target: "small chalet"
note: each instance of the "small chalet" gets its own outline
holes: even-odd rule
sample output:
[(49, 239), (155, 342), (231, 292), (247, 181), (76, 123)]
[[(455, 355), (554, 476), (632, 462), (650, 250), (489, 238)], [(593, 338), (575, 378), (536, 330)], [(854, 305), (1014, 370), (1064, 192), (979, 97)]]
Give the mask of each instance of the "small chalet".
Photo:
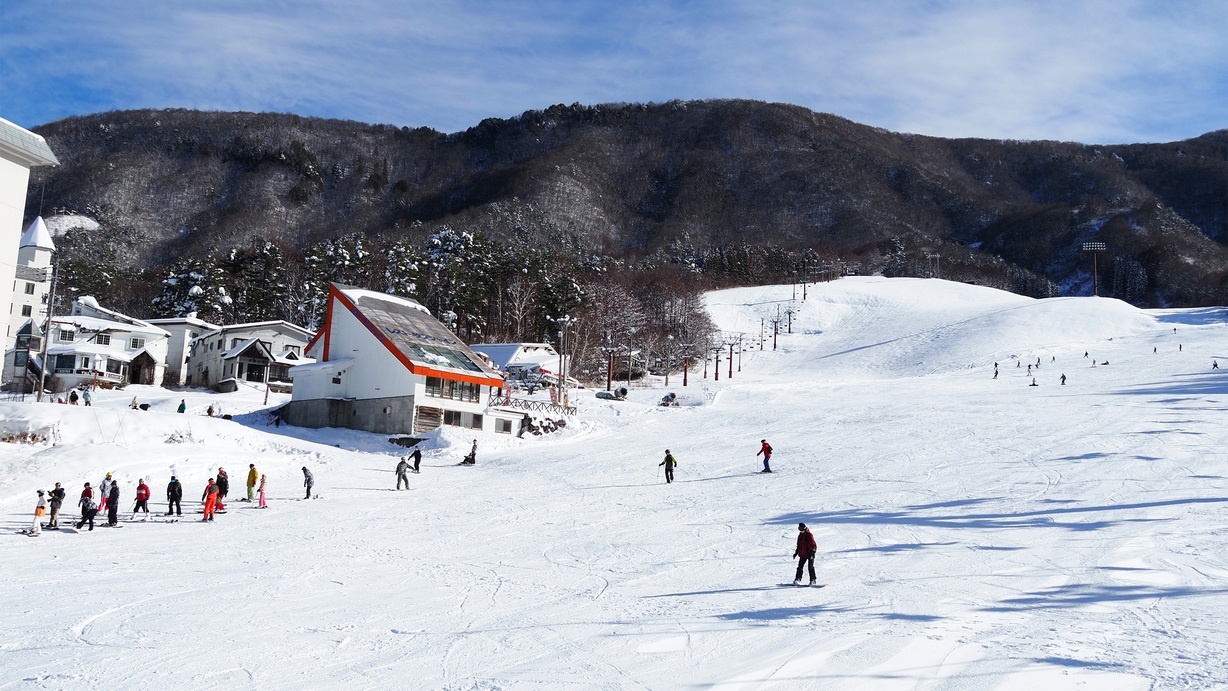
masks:
[(424, 307), (415, 300), (334, 284), (329, 289), (326, 321), (306, 350), (317, 362), (292, 368), (289, 375), (294, 379), (293, 400), (282, 409), (283, 417), (290, 424), (309, 427), (343, 427), (382, 433), (422, 433), (444, 425), (506, 433), (519, 432), (524, 413), (490, 407), (492, 394), (502, 388), (503, 378)]
[[(514, 381), (536, 381), (549, 385), (556, 385), (558, 380), (557, 374), (562, 366), (560, 355), (552, 345), (547, 343), (496, 343), (492, 344), (475, 344), (470, 347), (480, 355), (486, 356), (494, 367), (502, 372), (506, 379)], [(579, 382), (572, 377), (568, 377), (568, 385), (579, 386)]]
[(52, 317), (48, 337), (48, 372), (53, 390), (63, 390), (82, 385), (161, 384), (164, 375), (169, 333), (155, 325), (101, 307), (93, 297), (83, 296), (72, 303), (71, 315)]
[(190, 341), (189, 352), (185, 365), (187, 372), (185, 380), (188, 386), (205, 387), (224, 392), (236, 391), (240, 381), (289, 390), (291, 386), (290, 368), (315, 361), (304, 357), (303, 351), (312, 338), (312, 332), (289, 322), (280, 320), (215, 327)]

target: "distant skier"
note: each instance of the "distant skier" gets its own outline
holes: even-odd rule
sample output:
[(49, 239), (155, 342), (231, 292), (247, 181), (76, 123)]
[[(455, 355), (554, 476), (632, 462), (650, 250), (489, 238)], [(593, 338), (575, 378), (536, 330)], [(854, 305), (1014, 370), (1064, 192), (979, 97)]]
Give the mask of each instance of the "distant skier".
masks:
[(49, 495), (50, 519), (47, 528), (54, 530), (58, 529), (58, 517), (61, 509), (62, 503), (66, 497), (66, 491), (58, 481), (55, 485), (55, 489), (51, 491)]
[(267, 476), (262, 474), (259, 485), (258, 492), (259, 499), (258, 508), (262, 509), (267, 508), (266, 498), (265, 491), (266, 493)]
[(422, 455), (421, 450), (416, 448), (412, 454), (413, 462), (413, 472), (418, 473), (420, 472), (419, 468), (420, 466)]
[[(75, 526), (78, 529), (82, 528), (88, 521), (90, 531), (94, 530), (94, 520), (98, 512), (98, 508), (93, 501), (92, 494), (87, 494), (83, 492), (79, 504), (82, 512), (81, 519)], [(86, 483), (86, 491), (90, 490), (89, 483)]]
[(178, 481), (176, 476), (172, 476), (168, 484), (166, 492), (168, 507), (167, 516), (174, 514), (178, 516), (182, 516), (181, 502), (183, 494), (183, 489), (182, 484)]
[(201, 499), (204, 503), (204, 508), (202, 522), (209, 521), (213, 521), (219, 494), (219, 489), (214, 478), (210, 478)]
[(92, 407), (92, 396), (90, 390), (87, 388), (82, 391), (82, 397), (83, 405), (87, 407)]
[(151, 493), (149, 488), (144, 481), (144, 479), (138, 480), (138, 485), (136, 489), (135, 498), (136, 501), (133, 512), (134, 520), (137, 513), (143, 510), (147, 518), (149, 513), (147, 503)]
[(177, 408), (177, 413), (181, 414), (186, 412), (186, 400), (181, 398), (181, 402)]
[(401, 457), (396, 467), (396, 489), (400, 490), (403, 482), (406, 489), (409, 489), (408, 472), (410, 467), (405, 457)]
[(312, 495), (312, 491), (314, 484), (314, 478), (312, 474), (305, 465), (302, 469), (304, 476), (304, 485), (306, 488), (306, 492), (305, 499), (310, 499)]
[(809, 582), (812, 586), (816, 584), (817, 578), (814, 565), (814, 561), (817, 551), (817, 546), (815, 538), (804, 523), (799, 523), (798, 528), (799, 532), (794, 557), (800, 559), (793, 584), (800, 586), (804, 567), (808, 567)]
[(665, 466), (665, 476), (667, 484), (672, 483), (674, 475), (674, 468), (677, 464), (676, 460), (672, 455), (669, 449), (666, 448), (664, 460), (658, 466)]
[(1035, 378), (1033, 378), (1031, 383), (1032, 384), (1028, 385), (1034, 387), (1039, 385), (1036, 382)]
[(763, 459), (764, 469), (759, 472), (766, 473), (771, 473), (770, 465), (770, 461), (773, 451), (771, 445), (764, 439), (760, 441), (762, 445), (760, 450), (755, 456), (763, 455)]
[(32, 526), (29, 532), (31, 536), (37, 536), (41, 535), (42, 527), (41, 521), (47, 510), (47, 503), (44, 490), (39, 489), (37, 493), (38, 498), (34, 514), (34, 518)]
[(1057, 357), (1053, 356), (1051, 358), (1051, 363), (1055, 363)]
[(215, 509), (219, 512), (225, 512), (224, 501), (228, 494), (229, 484), (229, 479), (228, 475), (223, 468), (219, 467), (216, 479), (216, 483), (218, 487), (218, 495)]
[(117, 481), (112, 481), (108, 497), (108, 525), (114, 528), (118, 523), (118, 516), (120, 493)]
[(1218, 369), (1219, 369), (1218, 362), (1215, 360), (1213, 360), (1212, 370), (1213, 368), (1213, 370)]
[(1158, 351), (1157, 347), (1153, 347), (1153, 354), (1156, 354)]
[(75, 389), (70, 392), (69, 397), (69, 405), (78, 405), (79, 397), (77, 392)]
[(1084, 356), (1085, 359), (1088, 358), (1088, 351), (1085, 351)]
[(255, 488), (260, 475), (253, 464), (249, 464), (249, 471), (246, 484), (247, 492), (247, 497), (245, 501), (250, 502), (255, 499)]
[(1027, 375), (1030, 376), (1031, 374), (1032, 366), (1030, 363), (1027, 369)]
[(1066, 381), (1066, 375), (1062, 374), (1060, 379), (1061, 385), (1065, 385)]

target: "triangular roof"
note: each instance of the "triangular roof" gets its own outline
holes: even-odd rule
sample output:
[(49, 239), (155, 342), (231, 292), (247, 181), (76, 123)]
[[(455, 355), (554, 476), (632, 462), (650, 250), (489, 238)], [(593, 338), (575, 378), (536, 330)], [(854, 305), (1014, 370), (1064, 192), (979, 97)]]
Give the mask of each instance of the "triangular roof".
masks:
[(325, 326), (308, 347), (323, 334), (324, 342), (323, 361), (328, 361), (334, 302), (339, 302), (403, 365), (412, 373), (490, 386), (502, 386), (503, 377), (491, 368), (442, 323), (435, 319), (425, 307), (414, 300), (330, 283), (328, 309)]
[(221, 355), (222, 359), (228, 359), (242, 355), (243, 353), (254, 346), (260, 353), (260, 355), (268, 360), (274, 360), (274, 356), (268, 346), (264, 342), (257, 338), (249, 338), (238, 345), (226, 351)]
[(38, 216), (30, 225), (22, 237), (19, 244), (19, 248), (32, 246), (55, 251), (55, 246), (50, 233), (47, 228), (42, 217)]

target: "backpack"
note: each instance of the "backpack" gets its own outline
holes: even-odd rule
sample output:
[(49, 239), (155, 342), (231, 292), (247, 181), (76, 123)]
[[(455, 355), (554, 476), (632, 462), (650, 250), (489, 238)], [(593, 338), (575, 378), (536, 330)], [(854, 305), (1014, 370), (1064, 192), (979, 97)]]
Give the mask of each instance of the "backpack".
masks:
[(90, 497), (85, 497), (83, 505), (82, 504), (83, 513), (88, 513), (92, 511), (96, 510), (96, 506)]

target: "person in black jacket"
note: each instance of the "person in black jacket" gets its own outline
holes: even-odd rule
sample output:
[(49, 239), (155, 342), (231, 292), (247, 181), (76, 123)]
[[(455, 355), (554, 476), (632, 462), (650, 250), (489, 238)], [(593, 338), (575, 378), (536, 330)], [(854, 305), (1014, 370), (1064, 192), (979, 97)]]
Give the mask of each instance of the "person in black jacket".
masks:
[(412, 454), (413, 460), (413, 473), (420, 473), (419, 468), (421, 461), (422, 455), (421, 450), (416, 448)]
[(665, 466), (665, 476), (667, 483), (672, 483), (674, 475), (674, 468), (677, 462), (668, 449), (666, 449), (666, 454), (663, 461), (658, 466)]
[(305, 499), (310, 499), (312, 495), (312, 491), (314, 484), (314, 476), (305, 466), (301, 468), (304, 475), (304, 484), (306, 491)]
[(224, 500), (228, 494), (229, 484), (229, 479), (227, 474), (223, 469), (219, 467), (216, 479), (216, 483), (218, 486), (218, 494), (216, 508), (217, 512), (224, 512)]
[(66, 497), (66, 491), (58, 481), (55, 485), (55, 489), (50, 492), (50, 497), (49, 502), (51, 513), (49, 522), (47, 528), (51, 530), (58, 529), (58, 516), (63, 502)]
[(167, 495), (168, 507), (167, 516), (174, 514), (178, 516), (182, 516), (181, 502), (183, 493), (183, 489), (182, 484), (173, 475), (167, 487)]
[(112, 481), (108, 499), (108, 525), (113, 527), (118, 524), (118, 516), (120, 492), (117, 481)]

